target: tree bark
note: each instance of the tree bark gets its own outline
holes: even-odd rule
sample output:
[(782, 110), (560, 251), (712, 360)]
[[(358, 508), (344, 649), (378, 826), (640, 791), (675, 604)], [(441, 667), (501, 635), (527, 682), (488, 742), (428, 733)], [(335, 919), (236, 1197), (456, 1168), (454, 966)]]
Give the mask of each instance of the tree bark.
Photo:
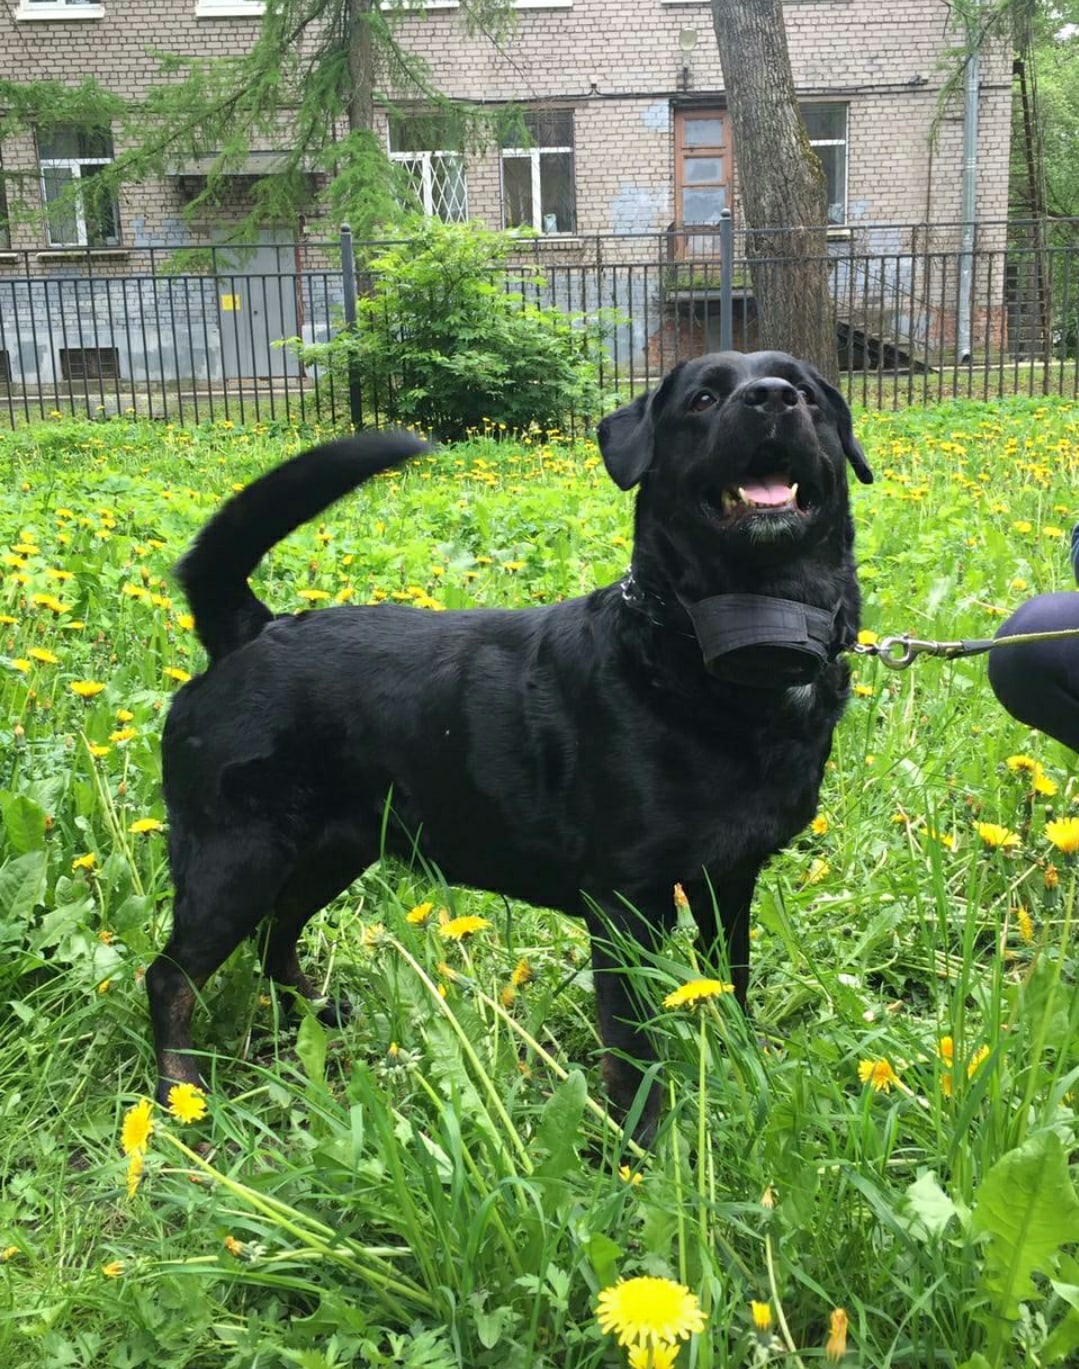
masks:
[(373, 132), (375, 120), (375, 89), (377, 58), (371, 26), (371, 12), (373, 0), (347, 0), (348, 64), (350, 88), (345, 97), (349, 131)]
[(726, 91), (746, 233), (746, 244), (756, 303), (761, 348), (784, 350), (811, 362), (832, 381), (838, 375), (835, 308), (831, 293), (826, 243), (827, 205), (823, 170), (805, 132), (796, 101), (781, 0), (712, 0), (711, 7)]

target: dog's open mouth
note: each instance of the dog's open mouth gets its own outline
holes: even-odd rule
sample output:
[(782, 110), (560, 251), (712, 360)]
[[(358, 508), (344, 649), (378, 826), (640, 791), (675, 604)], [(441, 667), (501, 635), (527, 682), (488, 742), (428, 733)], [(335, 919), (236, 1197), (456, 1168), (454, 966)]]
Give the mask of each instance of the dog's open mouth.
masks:
[(804, 478), (800, 479), (792, 468), (791, 456), (777, 444), (767, 442), (755, 452), (748, 469), (721, 490), (718, 510), (724, 522), (749, 517), (772, 518), (808, 514), (816, 502), (812, 488)]

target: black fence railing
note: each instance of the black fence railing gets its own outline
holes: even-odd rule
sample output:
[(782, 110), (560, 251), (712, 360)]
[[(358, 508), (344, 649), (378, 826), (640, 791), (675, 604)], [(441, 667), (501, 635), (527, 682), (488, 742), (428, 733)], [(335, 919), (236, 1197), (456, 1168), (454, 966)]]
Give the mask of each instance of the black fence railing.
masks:
[[(137, 248), (117, 253), (21, 251), (0, 253), (0, 416), (13, 424), (59, 412), (99, 416), (125, 412), (183, 422), (222, 418), (239, 423), (285, 420), (340, 426), (392, 419), (392, 394), (372, 394), (329, 367), (306, 364), (291, 340), (326, 342), (345, 326), (348, 260), (342, 240), (197, 249)], [(885, 408), (954, 396), (989, 398), (1012, 393), (1075, 393), (1079, 386), (1079, 221), (982, 223), (966, 252), (959, 224), (856, 225), (819, 231), (810, 248), (827, 270), (836, 310), (838, 364), (842, 385), (851, 401)], [(539, 268), (526, 286), (530, 298), (573, 312), (603, 328), (603, 387), (625, 395), (653, 384), (678, 360), (726, 345), (751, 351), (760, 337), (754, 281), (766, 270), (781, 282), (792, 266), (781, 235), (770, 234), (765, 245), (727, 223), (708, 229), (679, 229), (657, 234), (526, 239), (502, 279), (516, 287), (522, 263)], [(358, 290), (370, 289), (369, 244), (359, 243), (354, 256)]]

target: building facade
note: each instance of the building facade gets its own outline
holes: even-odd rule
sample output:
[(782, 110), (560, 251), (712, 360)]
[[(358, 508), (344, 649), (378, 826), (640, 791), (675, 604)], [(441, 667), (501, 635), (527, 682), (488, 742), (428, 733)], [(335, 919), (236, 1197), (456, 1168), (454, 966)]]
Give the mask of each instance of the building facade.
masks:
[[(486, 107), (516, 106), (513, 129), (479, 152), (447, 146), (406, 102), (382, 107), (379, 127), (390, 156), (407, 170), (415, 203), (432, 215), (533, 231), (532, 255), (565, 274), (561, 300), (588, 309), (613, 303), (633, 315), (613, 341), (636, 366), (669, 344), (676, 350), (713, 344), (708, 267), (715, 262), (719, 214), (726, 207), (739, 219), (738, 172), (710, 8), (703, 0), (520, 0), (507, 34), (470, 33), (457, 0), (429, 0), (396, 21), (406, 48), (424, 60), (445, 95)], [(0, 370), (12, 384), (115, 371), (128, 378), (284, 374), (294, 362), (263, 344), (291, 334), (325, 337), (340, 299), (330, 285), (306, 299), (305, 243), (296, 229), (266, 223), (262, 253), (216, 263), (211, 277), (162, 288), (154, 263), (172, 249), (221, 240), (228, 222), (191, 223), (183, 210), (200, 183), (200, 167), (188, 163), (163, 179), (123, 188), (115, 202), (92, 194), (92, 177), (117, 151), (112, 128), (61, 127), (7, 139), (0, 152), (26, 204), (46, 212), (23, 216), (10, 204), (0, 249)], [(915, 339), (938, 323), (937, 282), (918, 284), (918, 263), (932, 247), (955, 247), (962, 210), (964, 107), (954, 100), (941, 109), (941, 90), (957, 40), (944, 0), (791, 0), (784, 6), (795, 84), (807, 129), (826, 172), (831, 249), (842, 255), (851, 242), (896, 259), (883, 282), (850, 265), (835, 271), (837, 295), (888, 295), (887, 307), (847, 309), (850, 336)], [(242, 52), (257, 33), (263, 6), (254, 0), (15, 0), (0, 14), (0, 74), (11, 81), (55, 79), (73, 87), (89, 75), (126, 96), (138, 96), (159, 78), (157, 51), (204, 56)], [(1007, 208), (1011, 81), (1009, 53), (990, 49), (982, 54), (977, 109), (976, 212), (990, 246)], [(697, 289), (692, 308), (672, 324), (670, 262), (703, 264), (681, 280)], [(273, 148), (254, 154), (244, 173), (272, 172)], [(655, 262), (656, 272), (618, 277), (618, 263)], [(743, 341), (751, 341), (752, 300), (743, 304)], [(236, 179), (236, 205), (244, 204), (245, 175)], [(608, 272), (585, 275), (599, 253)], [(982, 287), (982, 313), (996, 304)]]

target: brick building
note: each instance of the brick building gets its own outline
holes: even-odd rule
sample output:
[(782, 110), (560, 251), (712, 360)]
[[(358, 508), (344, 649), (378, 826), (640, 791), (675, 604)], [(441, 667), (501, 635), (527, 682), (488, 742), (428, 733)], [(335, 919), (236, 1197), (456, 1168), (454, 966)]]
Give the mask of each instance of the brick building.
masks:
[[(408, 169), (417, 199), (429, 213), (534, 229), (540, 236), (531, 251), (563, 274), (566, 302), (627, 305), (634, 317), (614, 341), (637, 365), (671, 334), (672, 277), (660, 263), (703, 262), (703, 272), (684, 277), (697, 292), (674, 346), (710, 345), (708, 270), (720, 208), (729, 207), (738, 221), (737, 173), (709, 4), (700, 0), (515, 0), (516, 22), (506, 38), (467, 32), (456, 0), (429, 0), (423, 10), (400, 21), (405, 45), (424, 59), (446, 95), (486, 105), (516, 103), (526, 130), (476, 155), (441, 146), (405, 106), (381, 112), (387, 150)], [(263, 342), (294, 331), (321, 337), (331, 325), (332, 289), (319, 307), (285, 274), (303, 275), (303, 248), (294, 231), (266, 224), (267, 247), (236, 269), (263, 276), (260, 310), (254, 310), (249, 276), (188, 281), (178, 312), (172, 288), (165, 303), (145, 253), (220, 239), (221, 223), (190, 224), (183, 212), (201, 168), (186, 164), (162, 181), (127, 187), (116, 204), (87, 209), (59, 193), (115, 155), (112, 130), (68, 128), (8, 140), (1, 150), (6, 172), (24, 172), (24, 194), (54, 210), (33, 222), (13, 213), (0, 256), (0, 363), (11, 380), (69, 380), (73, 370), (117, 370), (127, 377), (250, 374), (291, 365), (283, 352), (268, 353)], [(849, 332), (915, 341), (949, 305), (934, 279), (917, 280), (929, 249), (956, 248), (957, 229), (926, 229), (960, 220), (964, 117), (961, 102), (946, 110), (933, 135), (947, 52), (957, 41), (944, 0), (788, 0), (785, 9), (796, 90), (827, 177), (831, 242), (840, 253), (852, 242), (895, 259), (881, 280), (848, 263), (835, 272), (837, 296), (849, 295)], [(236, 53), (252, 41), (263, 8), (256, 0), (13, 0), (0, 17), (0, 74), (9, 79), (59, 79), (72, 86), (89, 74), (126, 95), (138, 95), (157, 75), (153, 50), (202, 55)], [(1010, 56), (993, 49), (983, 54), (978, 109), (977, 215), (988, 225), (1006, 214), (1011, 95)], [(980, 315), (992, 316), (1003, 286), (981, 285)], [(619, 262), (656, 262), (657, 270), (618, 278)], [(582, 273), (599, 251), (610, 268), (607, 277)], [(867, 317), (864, 300), (871, 291), (888, 300)], [(269, 148), (246, 171), (273, 169)], [(993, 246), (1000, 227), (983, 231), (980, 245)]]

